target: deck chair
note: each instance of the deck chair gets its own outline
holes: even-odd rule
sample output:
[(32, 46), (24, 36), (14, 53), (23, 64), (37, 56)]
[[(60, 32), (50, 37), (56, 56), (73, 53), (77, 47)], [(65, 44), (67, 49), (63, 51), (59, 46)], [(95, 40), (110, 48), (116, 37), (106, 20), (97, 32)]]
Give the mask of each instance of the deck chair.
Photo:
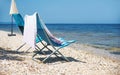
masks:
[[(67, 58), (59, 51), (60, 49), (65, 47), (69, 45), (70, 45), (70, 44), (75, 42), (75, 40), (73, 40), (67, 41), (61, 38), (57, 38), (51, 34), (51, 33), (46, 26), (38, 14), (37, 12), (36, 14), (37, 22), (36, 20), (37, 24), (37, 32), (38, 36), (37, 34), (39, 41), (41, 39), (45, 41), (47, 44), (46, 46), (41, 40), (41, 44), (42, 43), (44, 47), (40, 50), (38, 51), (42, 51), (45, 47), (46, 48), (51, 51), (51, 54), (47, 56), (47, 57), (42, 60), (42, 62), (44, 62), (48, 59), (53, 55), (57, 56), (58, 57), (59, 57), (58, 54), (62, 56), (61, 57), (67, 61), (69, 61), (68, 58)], [(38, 54), (40, 53), (38, 52), (36, 52), (33, 56), (32, 58), (34, 59), (34, 57)], [(48, 47), (49, 45), (52, 46), (53, 50), (52, 50), (49, 48)]]
[[(12, 14), (12, 16), (14, 19), (16, 24), (20, 30), (23, 36), (24, 28), (24, 20), (22, 16), (20, 15), (22, 14)], [(26, 45), (26, 43), (22, 44), (18, 49), (17, 47), (17, 51), (21, 49), (22, 47)], [(36, 38), (36, 43), (39, 43), (40, 41), (37, 36)], [(37, 48), (35, 49), (37, 50), (41, 49), (36, 45)], [(27, 48), (27, 51), (31, 48), (31, 46), (28, 50)]]

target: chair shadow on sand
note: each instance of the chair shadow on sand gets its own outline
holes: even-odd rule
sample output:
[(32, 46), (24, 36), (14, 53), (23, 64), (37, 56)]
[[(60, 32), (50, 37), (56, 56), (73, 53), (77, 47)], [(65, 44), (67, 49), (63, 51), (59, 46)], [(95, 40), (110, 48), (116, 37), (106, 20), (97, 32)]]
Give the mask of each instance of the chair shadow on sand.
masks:
[[(62, 59), (63, 58), (54, 57), (50, 57), (49, 59), (44, 62), (45, 63), (51, 63), (60, 62), (64, 62), (62, 63), (68, 62)], [(69, 60), (69, 62), (77, 62), (86, 63), (86, 62), (78, 60), (75, 59), (71, 57), (67, 57)], [(36, 59), (41, 61), (42, 60), (45, 58), (36, 58)]]
[[(25, 60), (25, 57), (21, 57), (20, 55), (26, 55), (30, 52), (23, 52), (25, 51), (19, 52), (11, 50), (7, 50), (0, 48), (0, 60), (10, 60), (23, 61)], [(60, 62), (58, 61), (63, 62), (67, 62), (60, 57), (51, 57), (47, 60), (46, 61), (45, 63), (49, 63)], [(86, 62), (75, 59), (71, 57), (67, 57), (69, 60), (69, 62), (77, 62), (86, 63)], [(49, 55), (51, 52), (52, 51), (44, 51), (45, 55)], [(40, 58), (35, 58), (40, 61), (44, 59), (46, 57), (40, 57), (42, 58), (38, 57)], [(38, 54), (42, 55), (44, 54), (40, 53)], [(38, 51), (33, 51), (36, 52)]]
[(10, 50), (7, 50), (0, 48), (0, 60), (6, 60), (4, 59), (9, 60), (13, 60), (22, 61), (26, 58), (23, 57), (18, 56), (20, 55), (24, 55), (28, 53), (14, 51)]
[[(45, 63), (49, 63), (60, 62), (58, 61), (62, 62), (66, 62), (63, 58), (59, 57), (51, 57), (45, 61)], [(75, 59), (71, 57), (67, 57), (70, 63), (71, 62), (77, 62), (86, 63), (86, 62)], [(41, 61), (46, 57), (36, 57), (37, 60)], [(42, 51), (46, 54), (45, 55), (47, 55), (51, 54), (51, 51)], [(43, 53), (39, 52), (39, 55), (44, 55)], [(39, 51), (34, 51), (35, 53)]]

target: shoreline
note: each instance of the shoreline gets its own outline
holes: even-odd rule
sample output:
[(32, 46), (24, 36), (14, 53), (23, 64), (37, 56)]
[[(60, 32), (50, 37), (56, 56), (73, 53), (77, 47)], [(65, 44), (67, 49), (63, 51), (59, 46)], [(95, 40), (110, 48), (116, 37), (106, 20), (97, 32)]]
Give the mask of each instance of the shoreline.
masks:
[[(108, 57), (112, 59), (120, 60), (120, 56), (119, 51), (120, 53), (120, 48), (115, 47), (111, 48), (113, 47), (109, 48), (106, 48), (101, 46), (89, 44), (83, 44), (79, 43), (78, 45), (78, 43), (74, 43), (73, 46), (70, 47), (72, 48), (73, 47), (74, 48), (78, 50), (82, 50), (81, 47), (84, 47), (85, 47), (85, 48), (82, 49), (84, 49), (85, 51), (85, 49), (86, 48), (86, 50), (87, 51), (92, 52), (90, 53), (99, 54), (97, 55)], [(19, 46), (20, 44), (21, 46), (20, 42), (21, 44), (23, 42), (22, 38), (21, 33), (17, 27), (15, 27), (14, 32), (14, 33), (18, 35), (18, 38), (19, 36), (21, 41), (19, 41)], [(8, 31), (0, 30), (1, 31), (9, 34), (11, 32)], [(114, 52), (116, 52), (118, 51), (118, 55), (117, 53), (115, 55)], [(8, 35), (4, 35), (7, 37), (8, 36), (9, 37)], [(7, 49), (11, 49), (9, 48), (4, 48)], [(17, 36), (13, 36), (14, 38)], [(87, 49), (86, 47), (87, 47), (88, 47), (88, 48)], [(10, 38), (11, 38), (12, 37), (10, 37)], [(15, 48), (14, 47), (14, 49), (15, 49)], [(91, 48), (89, 49), (88, 49), (89, 48)], [(109, 50), (108, 51), (108, 49), (109, 49)], [(110, 49), (111, 49), (111, 50), (110, 51)], [(112, 52), (113, 52), (114, 53), (112, 53)]]
[[(78, 43), (75, 43), (73, 44), (73, 48), (77, 49), (77, 50), (82, 50), (81, 47), (88, 47), (88, 48), (86, 48), (86, 51), (92, 52), (89, 52), (100, 55), (100, 56), (105, 56), (105, 57), (108, 57), (112, 59), (120, 60), (120, 54), (119, 53), (120, 53), (120, 48), (117, 48), (117, 47), (111, 47), (111, 48), (107, 48), (103, 46), (103, 47), (102, 46), (98, 46), (98, 45), (92, 45), (92, 44), (81, 44), (81, 43), (78, 44)], [(22, 43), (24, 41), (22, 40), (21, 32), (19, 30), (17, 27), (15, 27), (14, 32), (16, 34), (20, 37), (20, 39), (21, 40), (20, 43)], [(7, 32), (8, 34), (11, 33), (9, 31), (0, 30), (1, 31), (6, 33)], [(114, 52), (118, 52), (118, 54), (117, 53), (115, 55)], [(13, 36), (14, 38), (15, 36)], [(84, 50), (85, 48), (83, 48)], [(90, 48), (89, 50), (88, 48)], [(79, 46), (81, 46), (79, 47)], [(72, 46), (71, 47), (72, 47)], [(77, 46), (77, 47), (76, 47)], [(75, 47), (76, 47), (76, 48)], [(9, 48), (8, 49), (9, 49)], [(113, 52), (113, 53), (112, 52)]]
[[(88, 52), (97, 56), (101, 56), (112, 60), (119, 61), (120, 61), (120, 54), (113, 54), (111, 50), (111, 53), (110, 51), (105, 49), (105, 48), (94, 47), (93, 45), (83, 44), (73, 44), (72, 47), (73, 48), (77, 50), (77, 49), (80, 50)], [(79, 47), (79, 48), (78, 49), (78, 47)]]

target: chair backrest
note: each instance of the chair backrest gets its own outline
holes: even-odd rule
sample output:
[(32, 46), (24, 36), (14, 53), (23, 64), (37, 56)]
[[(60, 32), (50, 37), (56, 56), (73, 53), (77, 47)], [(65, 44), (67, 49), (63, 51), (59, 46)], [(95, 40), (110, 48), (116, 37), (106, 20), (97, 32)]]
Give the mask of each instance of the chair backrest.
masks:
[(19, 28), (22, 34), (23, 34), (24, 30), (24, 22), (23, 17), (19, 14), (12, 14), (12, 16), (14, 19), (16, 24)]
[[(22, 14), (12, 14), (12, 16), (14, 19), (16, 24), (19, 28), (23, 36), (24, 30), (24, 20), (22, 16), (20, 15)], [(39, 38), (37, 36), (36, 39), (36, 43), (40, 42)]]
[[(48, 44), (51, 45), (56, 46), (60, 46), (61, 44), (61, 42), (54, 37), (48, 29), (38, 14), (37, 12), (36, 16), (37, 20), (36, 18), (37, 22), (37, 34), (39, 34), (39, 35), (42, 39), (43, 40)], [(57, 41), (54, 41), (55, 40)]]

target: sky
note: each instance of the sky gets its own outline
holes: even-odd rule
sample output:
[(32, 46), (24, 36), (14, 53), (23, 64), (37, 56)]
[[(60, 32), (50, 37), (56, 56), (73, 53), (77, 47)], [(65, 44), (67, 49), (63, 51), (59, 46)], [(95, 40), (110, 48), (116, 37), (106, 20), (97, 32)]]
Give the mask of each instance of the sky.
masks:
[[(113, 23), (117, 24), (119, 23), (120, 25), (120, 0), (15, 0), (17, 7), (22, 16), (24, 17), (26, 14), (31, 15), (35, 12), (38, 12), (40, 16), (41, 16), (45, 23), (86, 23), (106, 23), (113, 24)], [(0, 0), (0, 22), (10, 22), (11, 20), (11, 15), (10, 17), (9, 12), (10, 8), (11, 0)]]

